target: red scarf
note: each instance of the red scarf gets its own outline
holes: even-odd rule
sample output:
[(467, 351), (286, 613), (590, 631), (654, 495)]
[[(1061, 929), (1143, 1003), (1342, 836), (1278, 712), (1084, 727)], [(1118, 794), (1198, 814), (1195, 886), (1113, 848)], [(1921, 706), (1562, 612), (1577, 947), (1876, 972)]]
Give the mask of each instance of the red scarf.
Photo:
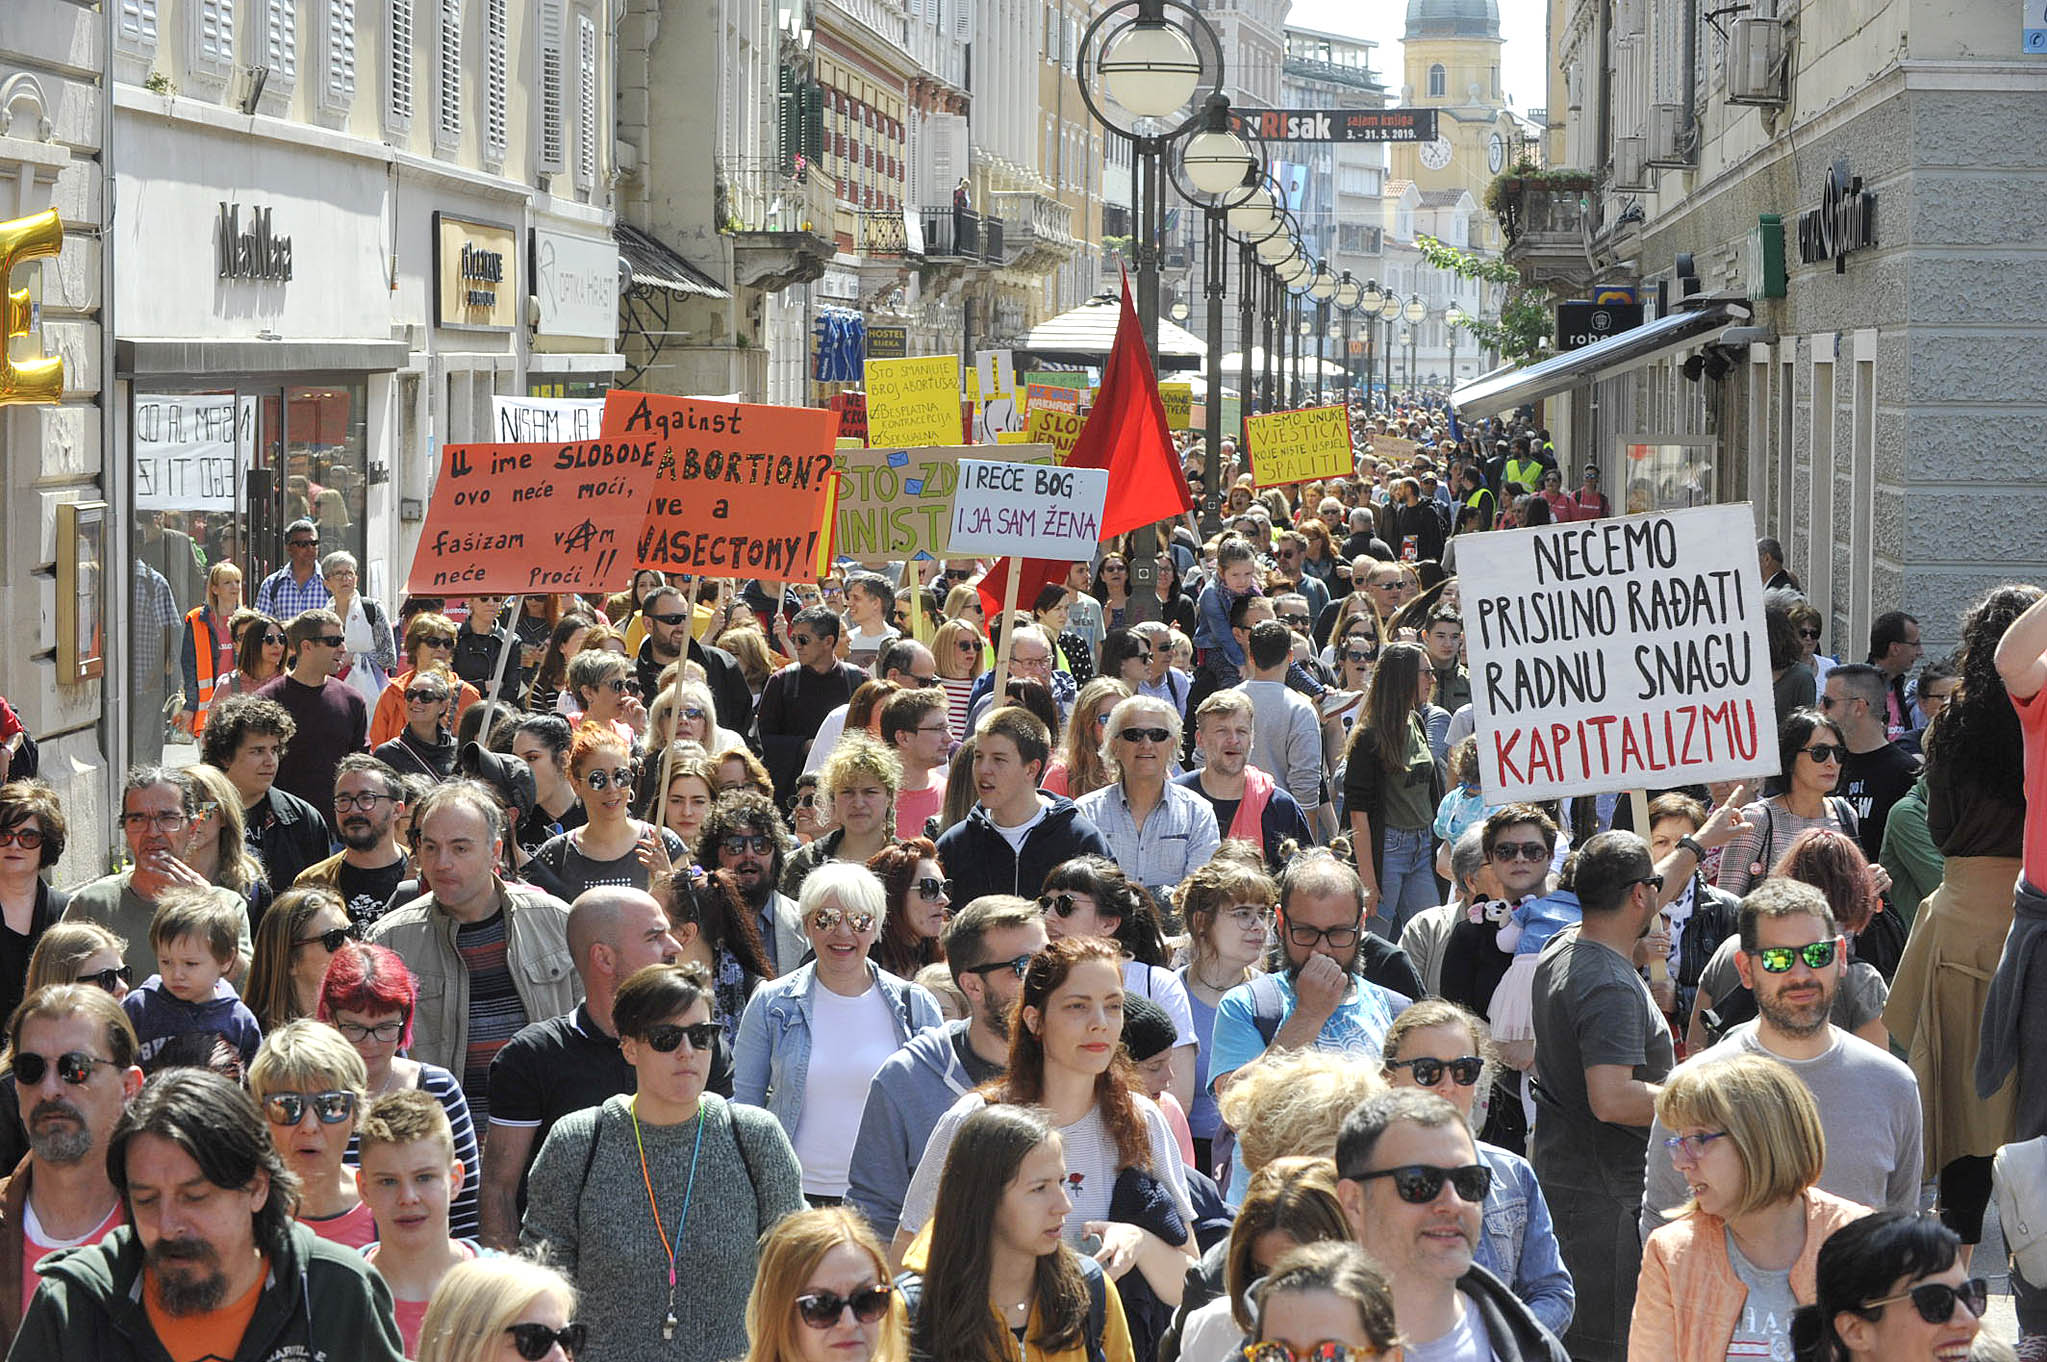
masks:
[(1245, 769), (1245, 790), (1228, 832), (1229, 838), (1249, 840), (1253, 845), (1263, 848), (1262, 818), (1274, 788), (1274, 778), (1254, 766), (1247, 765)]

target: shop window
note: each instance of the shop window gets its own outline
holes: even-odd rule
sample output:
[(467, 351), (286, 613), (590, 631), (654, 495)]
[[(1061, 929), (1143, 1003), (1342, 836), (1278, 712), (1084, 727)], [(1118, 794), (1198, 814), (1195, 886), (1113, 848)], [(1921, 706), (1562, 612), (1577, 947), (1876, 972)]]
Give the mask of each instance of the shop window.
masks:
[(356, 85), (356, 0), (325, 0), (319, 32), (320, 50), (319, 54), (318, 103), (323, 112), (344, 115), (351, 109)]

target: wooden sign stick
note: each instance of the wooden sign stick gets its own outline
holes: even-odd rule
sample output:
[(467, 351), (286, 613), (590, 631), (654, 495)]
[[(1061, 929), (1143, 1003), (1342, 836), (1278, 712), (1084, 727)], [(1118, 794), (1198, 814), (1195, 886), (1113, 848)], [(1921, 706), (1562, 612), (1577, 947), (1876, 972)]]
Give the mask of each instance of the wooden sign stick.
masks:
[(992, 708), (1007, 704), (1006, 691), (1014, 633), (1013, 617), (1016, 611), (1022, 558), (1009, 558), (1009, 570), (1006, 581), (1003, 607), (1000, 616), (1002, 623), (1001, 637), (992, 692), (993, 698)]

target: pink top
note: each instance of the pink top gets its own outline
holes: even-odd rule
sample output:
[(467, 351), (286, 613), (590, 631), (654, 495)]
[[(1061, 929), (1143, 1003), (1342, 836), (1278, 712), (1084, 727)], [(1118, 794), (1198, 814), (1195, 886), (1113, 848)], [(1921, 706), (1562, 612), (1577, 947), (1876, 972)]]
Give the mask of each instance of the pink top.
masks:
[[(429, 1304), (428, 1300), (409, 1300), (393, 1296), (395, 1321), (400, 1329), (406, 1358), (415, 1357), (419, 1354), (419, 1341), (425, 1313)], [(455, 1240), (465, 1259), (476, 1259), (479, 1255), (478, 1247), (472, 1240)], [(375, 1266), (377, 1245), (371, 1244), (363, 1250), (365, 1259)]]
[(366, 1202), (359, 1201), (355, 1207), (348, 1211), (335, 1216), (320, 1218), (301, 1216), (299, 1221), (320, 1237), (349, 1248), (361, 1249), (376, 1241), (377, 1237), (372, 1213)]
[(930, 774), (931, 785), (923, 790), (906, 790), (899, 793), (896, 803), (896, 819), (897, 837), (906, 839), (923, 836), (927, 819), (938, 815), (942, 810), (946, 788), (946, 780), (944, 771), (933, 770)]
[(44, 1256), (59, 1249), (94, 1245), (101, 1241), (112, 1229), (123, 1223), (122, 1207), (118, 1199), (106, 1219), (81, 1239), (52, 1242), (42, 1237), (40, 1225), (33, 1220), (32, 1208), (24, 1200), (23, 1251), (21, 1260), (23, 1280), (21, 1302), (24, 1313), (41, 1281), (35, 1268)]

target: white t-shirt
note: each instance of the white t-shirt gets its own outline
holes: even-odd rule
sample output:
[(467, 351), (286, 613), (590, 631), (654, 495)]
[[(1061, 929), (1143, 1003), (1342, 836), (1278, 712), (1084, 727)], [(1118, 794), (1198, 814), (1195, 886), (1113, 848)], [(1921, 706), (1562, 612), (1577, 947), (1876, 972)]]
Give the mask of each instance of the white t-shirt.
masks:
[(872, 983), (860, 997), (845, 997), (819, 984), (812, 991), (811, 1043), (802, 1109), (792, 1143), (801, 1165), (803, 1192), (812, 1195), (842, 1197), (847, 1192), (852, 1144), (846, 1134), (856, 1129), (875, 1073), (899, 1046), (885, 993)]
[(1245, 1334), (1234, 1319), (1230, 1296), (1226, 1293), (1189, 1314), (1182, 1332), (1180, 1362), (1230, 1362), (1238, 1356)]
[(1406, 1348), (1407, 1362), (1497, 1362), (1496, 1355), (1477, 1309), (1459, 1293), (1457, 1298), (1459, 1309), (1458, 1322), (1452, 1329), (1436, 1339), (1425, 1342), (1409, 1341)]
[(1013, 852), (1020, 855), (1023, 844), (1029, 832), (1046, 818), (1050, 808), (1043, 796), (1038, 795), (1036, 812), (1030, 819), (1012, 828), (996, 823), (991, 815), (989, 822), (1011, 847)]
[(1133, 961), (1124, 961), (1124, 985), (1126, 993), (1142, 996), (1159, 1006), (1173, 1021), (1176, 1031), (1176, 1046), (1199, 1045), (1199, 1037), (1194, 1028), (1192, 1009), (1184, 984), (1179, 976), (1170, 970)]

